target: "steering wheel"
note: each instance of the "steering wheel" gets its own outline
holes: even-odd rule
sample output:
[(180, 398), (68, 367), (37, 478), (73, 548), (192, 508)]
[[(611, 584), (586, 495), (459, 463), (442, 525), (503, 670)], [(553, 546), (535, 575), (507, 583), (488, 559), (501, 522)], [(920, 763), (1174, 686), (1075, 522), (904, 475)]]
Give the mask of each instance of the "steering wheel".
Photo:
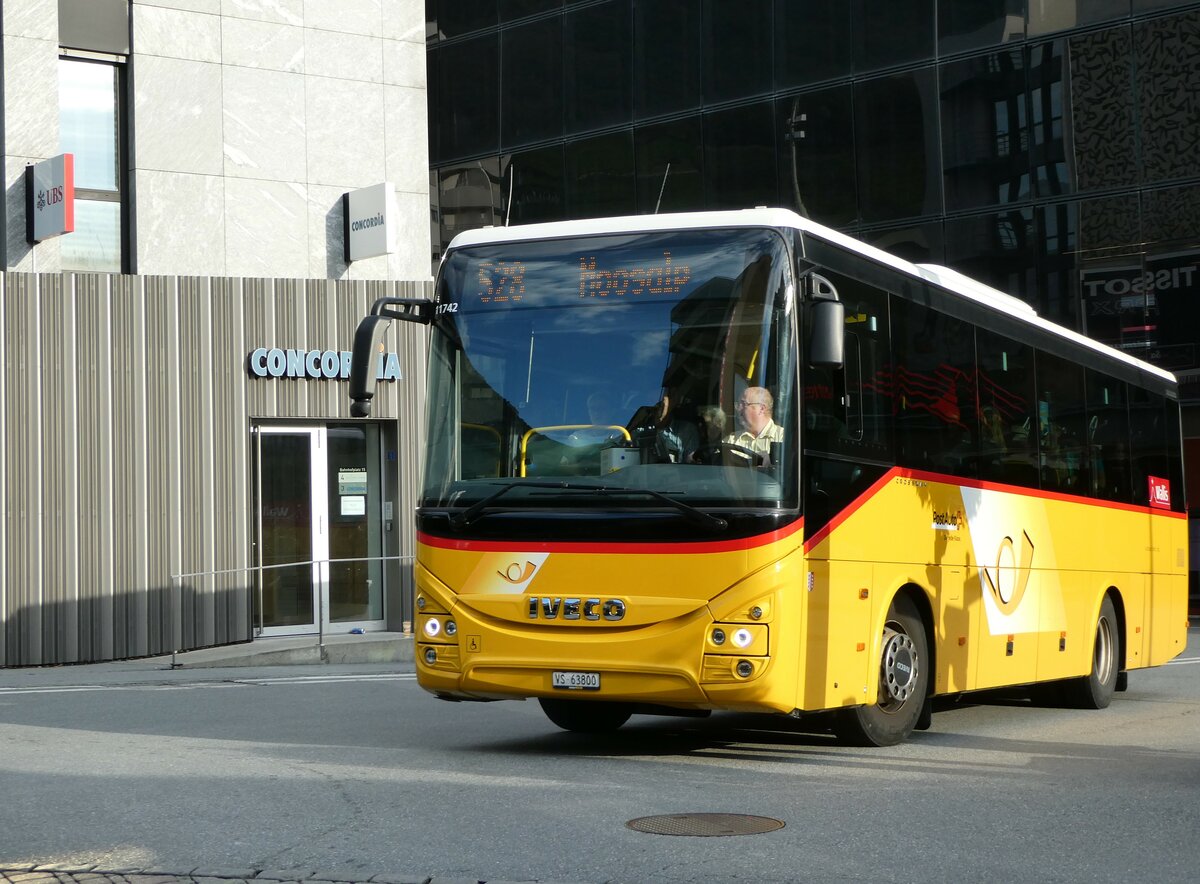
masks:
[(733, 443), (720, 442), (699, 447), (694, 454), (695, 459), (701, 463), (712, 465), (741, 466), (753, 468), (764, 466), (766, 461), (763, 454)]

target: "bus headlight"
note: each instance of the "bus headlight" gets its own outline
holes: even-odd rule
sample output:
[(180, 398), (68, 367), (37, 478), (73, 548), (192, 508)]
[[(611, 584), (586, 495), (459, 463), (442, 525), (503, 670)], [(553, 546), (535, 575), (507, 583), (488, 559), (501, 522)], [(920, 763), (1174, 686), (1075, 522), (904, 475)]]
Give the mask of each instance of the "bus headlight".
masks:
[(425, 621), (423, 629), (426, 636), (431, 639), (436, 638), (441, 632), (441, 623), (436, 617), (431, 617)]
[(724, 644), (726, 640), (726, 634), (722, 628), (713, 628), (711, 635), (711, 639), (714, 645), (718, 645), (719, 646)]
[(431, 666), (437, 663), (437, 652), (435, 648), (430, 647), (425, 649), (424, 654), (425, 663)]
[(455, 620), (451, 619), (446, 621), (445, 628), (445, 635), (449, 637), (455, 636), (457, 632), (457, 625)]
[(749, 629), (739, 628), (733, 633), (732, 642), (737, 648), (743, 649), (749, 646), (753, 640), (753, 636)]

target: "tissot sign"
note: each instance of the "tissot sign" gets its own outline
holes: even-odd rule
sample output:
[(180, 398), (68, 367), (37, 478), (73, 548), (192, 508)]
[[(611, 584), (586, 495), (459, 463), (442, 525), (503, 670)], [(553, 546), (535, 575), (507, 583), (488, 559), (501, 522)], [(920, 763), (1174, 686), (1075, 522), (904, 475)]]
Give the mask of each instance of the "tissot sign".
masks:
[[(247, 371), (254, 378), (347, 379), (351, 376), (352, 352), (345, 351), (268, 348), (257, 348), (250, 353), (247, 359)], [(395, 381), (402, 378), (398, 354), (394, 353), (379, 353), (376, 360), (376, 380)]]
[(25, 167), (27, 240), (32, 243), (36, 243), (74, 230), (74, 169), (73, 154), (67, 153)]

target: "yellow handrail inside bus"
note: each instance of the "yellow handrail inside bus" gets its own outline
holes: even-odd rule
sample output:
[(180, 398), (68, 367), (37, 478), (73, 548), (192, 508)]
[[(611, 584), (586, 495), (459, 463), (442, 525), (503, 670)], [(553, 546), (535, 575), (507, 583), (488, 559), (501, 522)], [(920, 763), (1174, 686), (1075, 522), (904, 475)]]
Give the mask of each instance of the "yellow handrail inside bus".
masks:
[(582, 429), (593, 429), (619, 431), (627, 442), (632, 440), (631, 433), (622, 425), (576, 424), (574, 425), (563, 425), (536, 427), (529, 429), (522, 437), (520, 445), (520, 477), (526, 477), (526, 458), (528, 441), (533, 435), (556, 431), (562, 431)]

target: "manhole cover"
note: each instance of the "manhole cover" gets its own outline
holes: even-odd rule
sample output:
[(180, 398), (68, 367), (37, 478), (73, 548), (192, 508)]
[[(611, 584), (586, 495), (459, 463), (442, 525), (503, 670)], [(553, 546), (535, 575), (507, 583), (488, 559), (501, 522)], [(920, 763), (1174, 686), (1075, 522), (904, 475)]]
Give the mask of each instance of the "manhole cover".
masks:
[(691, 813), (642, 817), (627, 821), (626, 826), (636, 831), (653, 834), (708, 837), (759, 834), (776, 830), (784, 827), (784, 821), (772, 818), (739, 814), (703, 813)]

